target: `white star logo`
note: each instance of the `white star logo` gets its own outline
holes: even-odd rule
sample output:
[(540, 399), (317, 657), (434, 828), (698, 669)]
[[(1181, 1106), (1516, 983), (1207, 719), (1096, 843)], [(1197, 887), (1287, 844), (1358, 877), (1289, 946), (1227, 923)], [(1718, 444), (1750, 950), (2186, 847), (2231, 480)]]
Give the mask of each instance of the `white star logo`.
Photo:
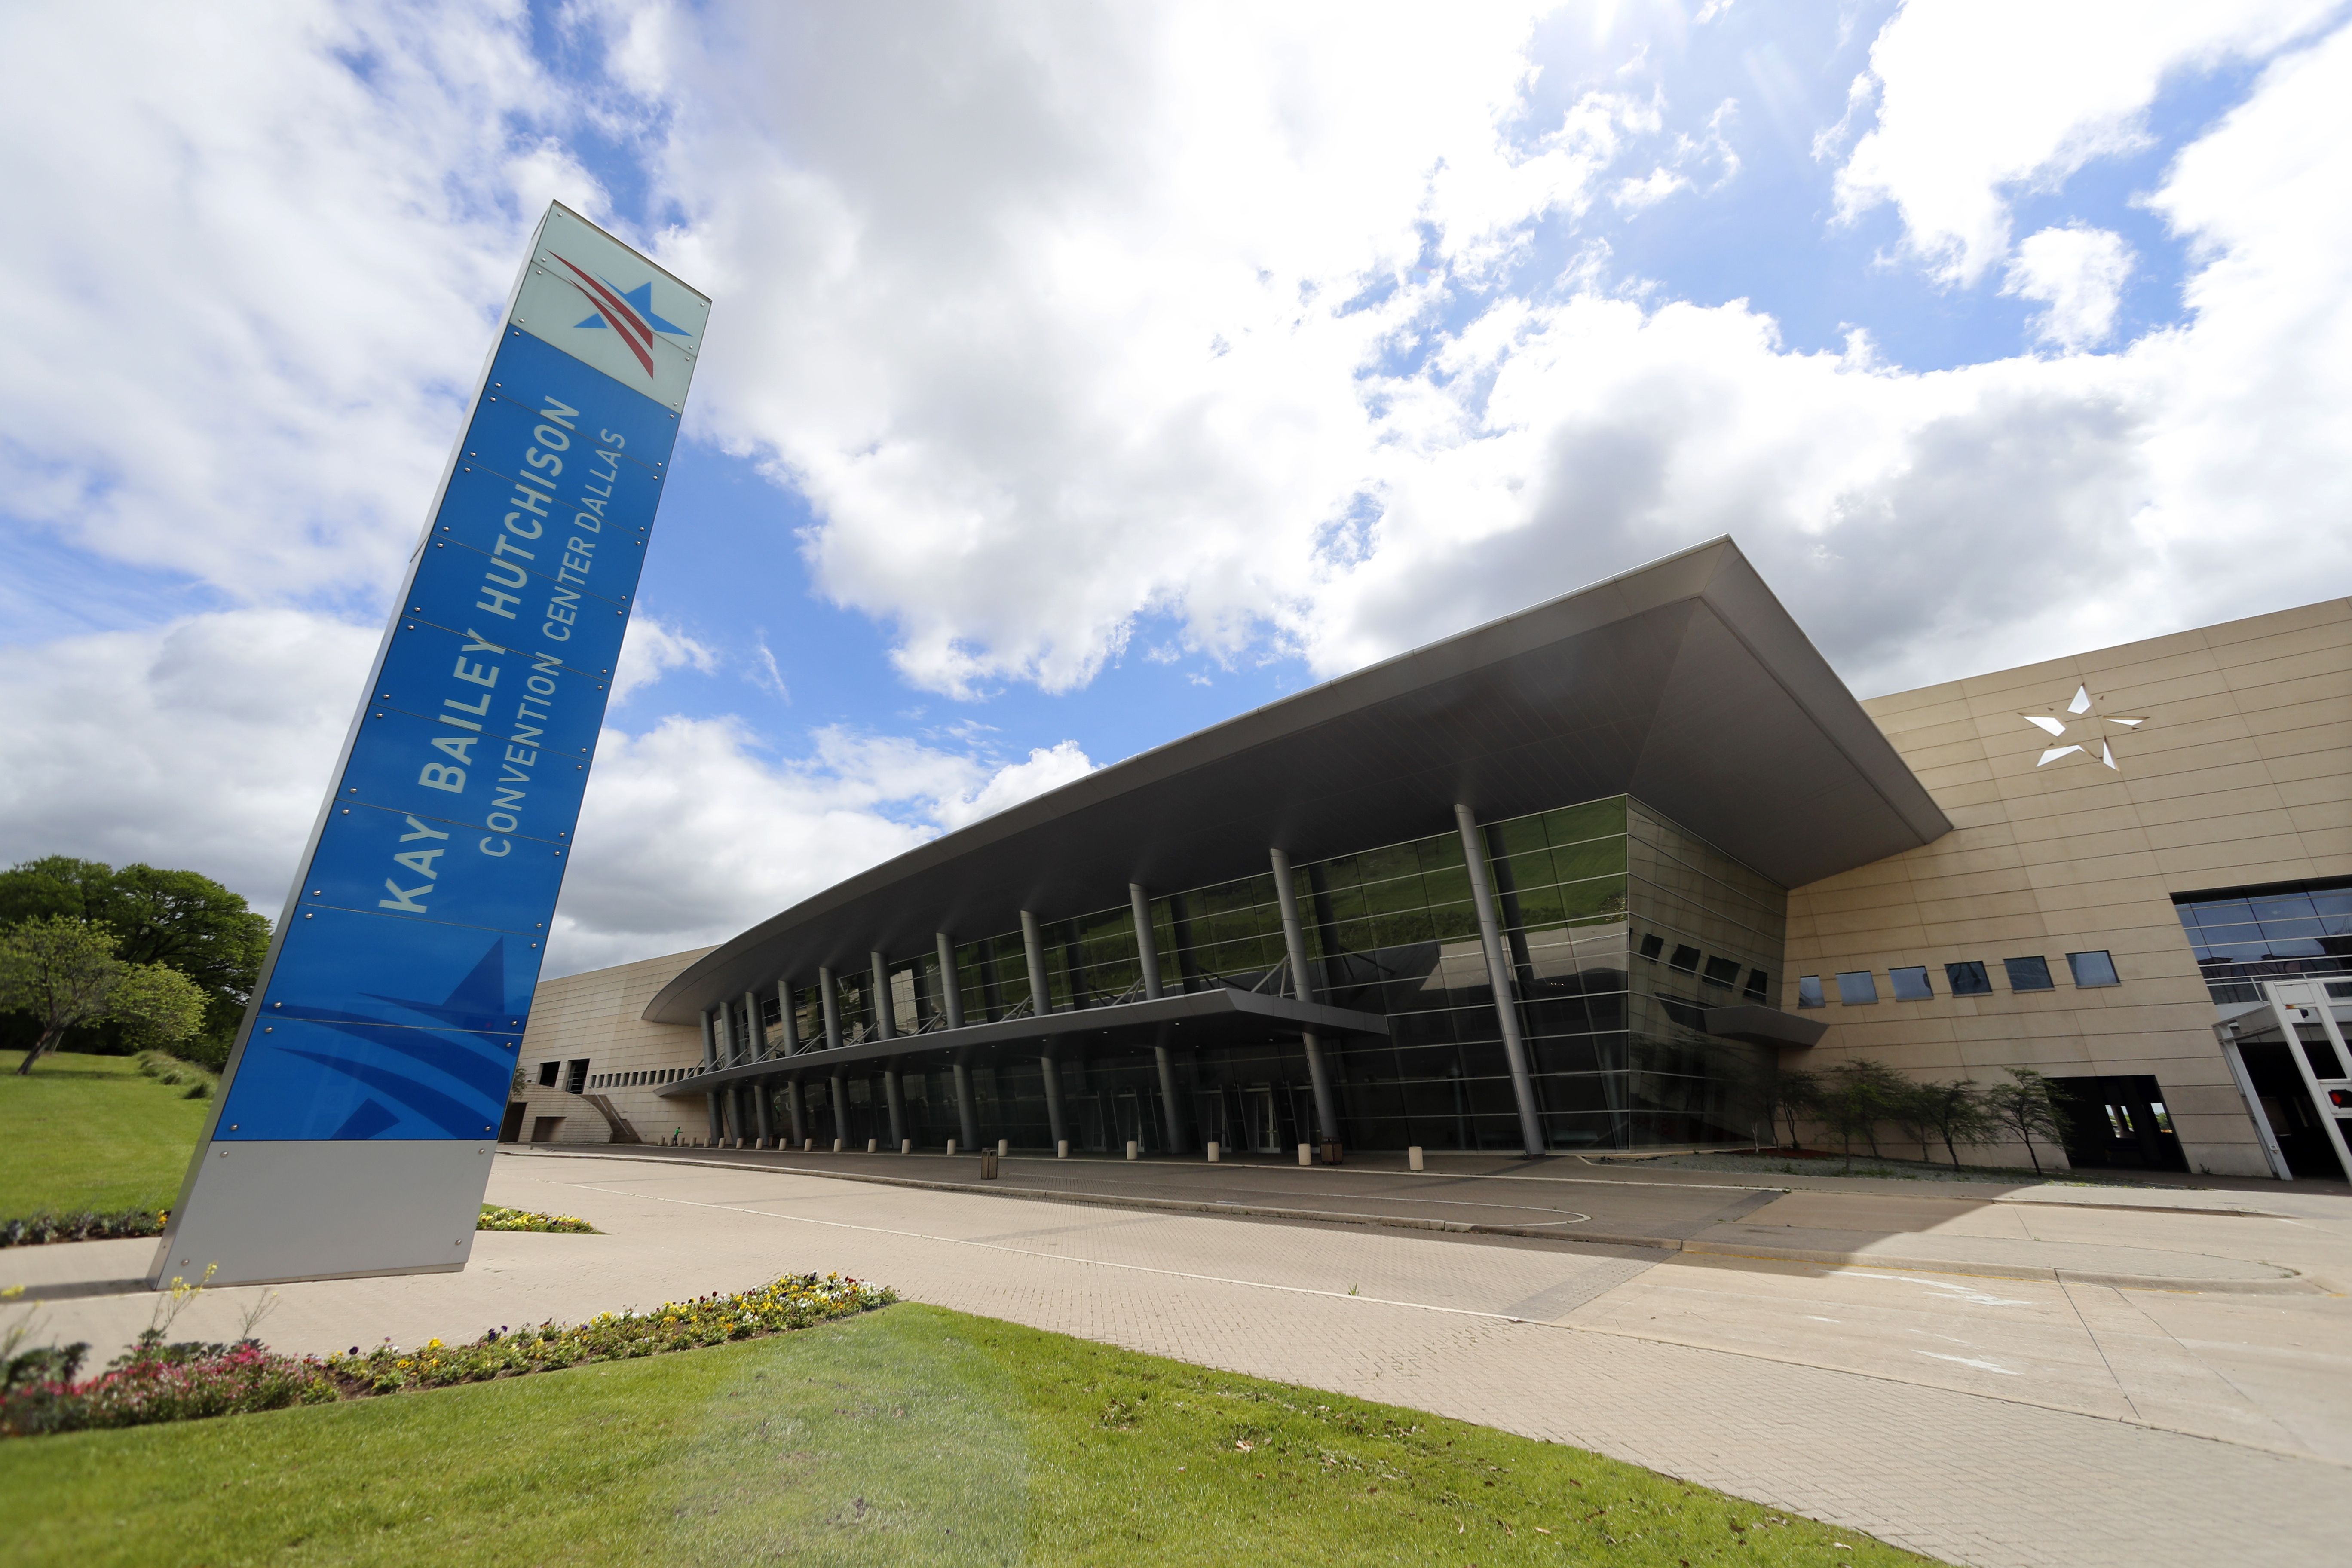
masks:
[(2044, 749), (2036, 763), (2037, 769), (2074, 754), (2120, 772), (2109, 744), (2112, 733), (2107, 725), (2133, 731), (2148, 721), (2146, 716), (2111, 715), (2098, 710), (2102, 703), (2088, 693), (2086, 687), (2080, 686), (2073, 700), (2062, 709), (2054, 706), (2045, 712), (2020, 714), (2025, 721), (2043, 731), (2050, 737), (2070, 742)]

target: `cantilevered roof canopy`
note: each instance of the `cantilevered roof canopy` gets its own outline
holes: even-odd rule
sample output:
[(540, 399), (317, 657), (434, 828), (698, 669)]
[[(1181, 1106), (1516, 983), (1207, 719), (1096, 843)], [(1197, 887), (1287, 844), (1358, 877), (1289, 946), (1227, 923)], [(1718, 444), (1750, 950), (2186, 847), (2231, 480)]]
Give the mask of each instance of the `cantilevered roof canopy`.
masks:
[(648, 1020), (691, 1024), (702, 1009), (787, 977), (805, 984), (819, 965), (862, 970), (872, 950), (902, 959), (931, 952), (938, 931), (963, 942), (1015, 929), (1023, 908), (1052, 920), (1126, 904), (1130, 881), (1163, 893), (1266, 871), (1270, 847), (1303, 862), (1447, 831), (1458, 801), (1488, 822), (1601, 796), (1628, 793), (1784, 887), (1801, 885), (1932, 841), (1952, 825), (1727, 536), (1307, 690), (1103, 769), (852, 877), (737, 937), (679, 974), (646, 1007)]

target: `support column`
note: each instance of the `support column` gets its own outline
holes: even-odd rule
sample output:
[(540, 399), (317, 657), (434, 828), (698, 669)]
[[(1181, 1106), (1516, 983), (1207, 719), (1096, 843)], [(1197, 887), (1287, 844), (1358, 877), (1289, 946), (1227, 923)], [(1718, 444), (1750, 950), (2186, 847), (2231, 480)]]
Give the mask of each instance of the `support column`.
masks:
[[(1317, 999), (1308, 974), (1306, 950), (1290, 862), (1285, 851), (1276, 847), (1269, 851), (1292, 979), (1292, 994), (1297, 1000), (1312, 1003)], [(1322, 1057), (1318, 1032), (1302, 1028), (1302, 1043), (1308, 1068), (1320, 1138), (1334, 1141), (1341, 1135), (1327, 1066)]]
[(1153, 1048), (1162, 1096), (1163, 1114), (1168, 1147), (1171, 1154), (1187, 1152), (1190, 1145), (1185, 1132), (1173, 1069), (1171, 1052), (1168, 1047), (1156, 1044)]
[(1067, 1135), (1066, 1128), (1057, 1062), (1051, 1056), (1040, 1058), (1050, 1127), (1050, 1137), (1057, 1150)]
[(757, 1139), (762, 1147), (772, 1144), (774, 1140), (772, 1122), (772, 1095), (769, 1080), (754, 1080), (746, 1089), (753, 1098), (755, 1112), (753, 1121)]
[(1024, 910), (1019, 912), (1027, 968), (1032, 993), (1032, 1011), (1034, 1016), (1042, 1017), (1053, 1011), (1044, 957), (1040, 924), (1034, 911)]
[(944, 1016), (948, 1028), (961, 1028), (964, 1025), (960, 979), (952, 941), (946, 932), (935, 933)]
[[(715, 1069), (719, 1066), (718, 1056), (717, 1034), (714, 1025), (713, 1009), (703, 1009), (700, 1016), (704, 1051), (704, 1065), (706, 1071)], [(715, 1145), (724, 1135), (724, 1117), (719, 1090), (712, 1089), (706, 1091), (709, 1142)]]
[(778, 979), (776, 989), (780, 1013), (779, 1030), (782, 1054), (788, 1057), (797, 1055), (804, 1044), (799, 1039), (790, 976)]
[(842, 1043), (836, 981), (832, 970), (821, 966), (818, 971), (820, 997), (824, 1032), (824, 1043), (827, 1049), (838, 1049)]
[(1531, 1158), (1542, 1155), (1546, 1150), (1519, 1021), (1515, 973), (1503, 941), (1487, 870), (1487, 859), (1483, 837), (1470, 806), (1457, 803), (1454, 811), (1469, 874), (1484, 952), (1510, 1075), (1526, 1154)]
[(1146, 999), (1158, 999), (1164, 994), (1159, 969), (1155, 931), (1150, 916), (1148, 891), (1142, 885), (1129, 884), (1131, 909)]
[(952, 1073), (963, 1149), (976, 1150), (980, 1144), (975, 1101), (971, 1085), (970, 1068), (965, 1063), (959, 1061), (952, 1064)]
[(848, 1130), (846, 1124), (847, 1100), (845, 1079), (838, 1071), (830, 1077), (830, 1091), (833, 1103), (834, 1136), (845, 1152), (848, 1149)]
[(895, 1067), (885, 1068), (882, 1074), (890, 1127), (890, 1147), (895, 1152), (903, 1145), (905, 1139), (903, 1106), (900, 1074)]
[(731, 1141), (739, 1141), (742, 1138), (745, 1122), (741, 1101), (741, 1085), (730, 1084), (725, 1091), (724, 1137)]
[(755, 1061), (763, 1058), (767, 1048), (760, 999), (757, 991), (747, 989), (742, 997), (745, 1013), (745, 1039), (743, 1043), (744, 1060)]
[(797, 1079), (787, 1083), (785, 1090), (785, 1100), (793, 1145), (797, 1151), (806, 1138), (801, 1084)]
[(891, 993), (887, 963), (883, 954), (877, 952), (869, 952), (871, 984), (874, 988), (874, 1011), (878, 1037), (884, 1039), (897, 1038), (894, 999)]

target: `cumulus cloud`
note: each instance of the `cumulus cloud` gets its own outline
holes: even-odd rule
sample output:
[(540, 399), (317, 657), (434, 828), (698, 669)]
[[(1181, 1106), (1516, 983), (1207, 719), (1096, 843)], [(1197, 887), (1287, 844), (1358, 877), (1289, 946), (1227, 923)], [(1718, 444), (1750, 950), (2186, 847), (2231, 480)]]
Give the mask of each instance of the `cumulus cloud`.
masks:
[(320, 805), (381, 632), (290, 610), (244, 610), (187, 617), (157, 628), (68, 637), (41, 646), (0, 649), (0, 864), (60, 852), (119, 864), (133, 860), (205, 869), (275, 918)]
[(717, 649), (642, 612), (631, 617), (614, 669), (610, 701), (612, 707), (620, 707), (635, 692), (654, 683), (673, 668), (689, 668), (707, 674), (718, 668)]
[(1877, 37), (1871, 52), (1871, 84), (1880, 92), (1876, 125), (1859, 139), (1838, 175), (1839, 209), (1848, 218), (1886, 201), (1900, 211), (1907, 247), (1948, 282), (1972, 284), (2008, 253), (2011, 195), (2018, 188), (2054, 189), (2093, 160), (2145, 145), (2144, 113), (2169, 75), (2239, 58), (2261, 58), (2338, 13), (2337, 0), (2089, 0), (2056, 6), (2028, 0), (1911, 0)]
[(2042, 302), (2047, 307), (2033, 321), (2037, 338), (2071, 353), (2097, 345), (2113, 334), (2122, 288), (2135, 265), (2132, 251), (2122, 237), (2111, 231), (2074, 225), (2044, 229), (2021, 241), (2007, 271), (2001, 292)]
[(819, 731), (809, 757), (772, 761), (740, 721), (670, 718), (641, 736), (608, 730), (602, 738), (577, 837), (579, 847), (550, 942), (550, 974), (719, 942), (843, 879), (934, 837), (1080, 776), (1093, 766), (1073, 742), (1036, 751), (1022, 762), (998, 765), (984, 755), (833, 728)]

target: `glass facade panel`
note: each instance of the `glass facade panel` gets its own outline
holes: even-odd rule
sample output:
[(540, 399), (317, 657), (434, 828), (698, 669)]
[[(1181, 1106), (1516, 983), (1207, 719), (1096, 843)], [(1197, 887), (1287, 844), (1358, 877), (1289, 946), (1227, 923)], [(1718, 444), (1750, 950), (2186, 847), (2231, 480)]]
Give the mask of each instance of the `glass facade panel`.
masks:
[(2042, 991), (2055, 989), (2045, 957), (2038, 955), (2002, 960), (2011, 992)]
[(1927, 969), (1923, 966), (1895, 967), (1889, 971), (1895, 1000), (1901, 1001), (1931, 1000), (1934, 994)]
[(2220, 1004), (2259, 1001), (2263, 979), (2352, 978), (2352, 879), (2338, 879), (2183, 896), (2176, 900), (2177, 911), (2212, 998)]
[(1949, 992), (1956, 996), (1991, 994), (1993, 990), (1986, 963), (1981, 961), (1965, 961), (1945, 964)]

